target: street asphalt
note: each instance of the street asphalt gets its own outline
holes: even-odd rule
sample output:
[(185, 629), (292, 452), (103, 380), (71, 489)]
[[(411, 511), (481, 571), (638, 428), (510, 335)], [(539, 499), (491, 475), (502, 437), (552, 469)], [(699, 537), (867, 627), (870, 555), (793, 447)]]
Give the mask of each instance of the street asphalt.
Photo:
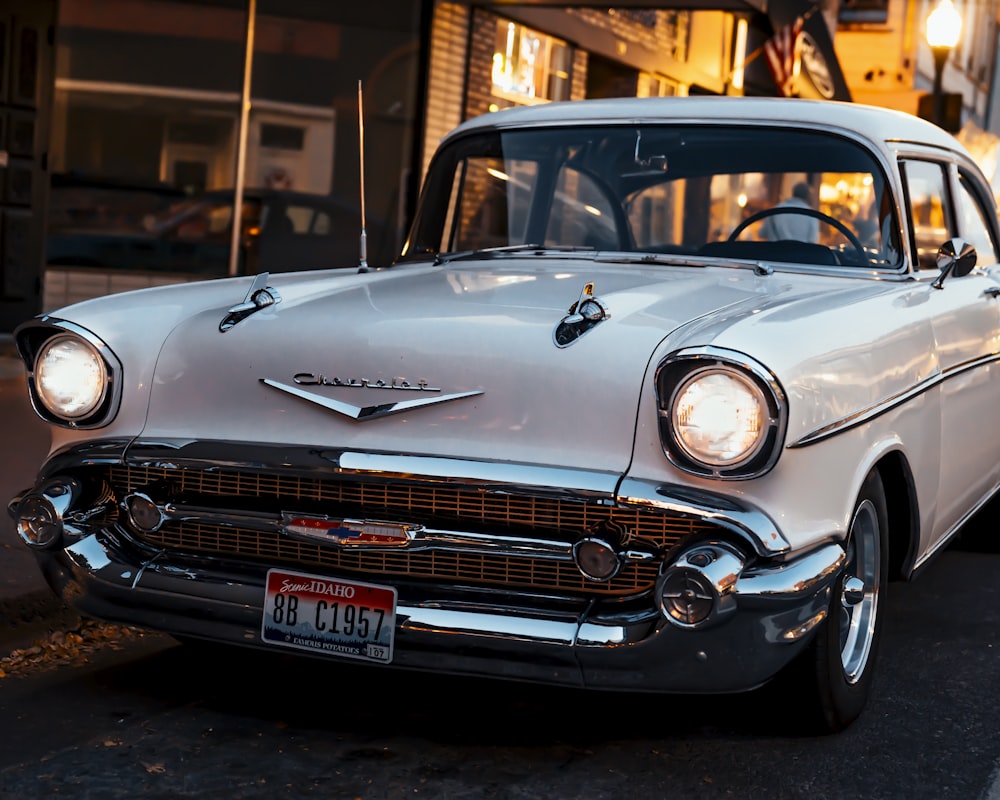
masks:
[(33, 484), (38, 469), (48, 452), (49, 434), (45, 424), (35, 416), (27, 397), (24, 368), (17, 355), (10, 334), (0, 334), (0, 438), (3, 443), (0, 459), (0, 659), (9, 649), (54, 626), (73, 617), (47, 586), (32, 553), (21, 541), (13, 521), (6, 510), (7, 504), (12, 497)]

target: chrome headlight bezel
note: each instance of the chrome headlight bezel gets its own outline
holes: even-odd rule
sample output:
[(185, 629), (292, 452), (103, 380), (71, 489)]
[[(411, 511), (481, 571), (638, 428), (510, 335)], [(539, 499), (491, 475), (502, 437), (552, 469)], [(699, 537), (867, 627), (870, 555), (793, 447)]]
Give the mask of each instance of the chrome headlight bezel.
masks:
[[(34, 320), (21, 326), (15, 333), (18, 350), (26, 365), (29, 396), (35, 411), (44, 421), (72, 429), (90, 429), (104, 427), (116, 416), (119, 407), (121, 392), (121, 364), (107, 345), (94, 334), (75, 324), (50, 318), (42, 320)], [(61, 345), (80, 348), (81, 356), (91, 360), (91, 369), (95, 371), (96, 383), (91, 397), (78, 408), (62, 408), (48, 392), (42, 380), (45, 369), (44, 359)]]
[[(658, 365), (655, 381), (660, 438), (665, 454), (672, 464), (690, 474), (718, 479), (745, 480), (763, 475), (771, 469), (777, 461), (784, 439), (787, 420), (787, 405), (784, 392), (776, 377), (762, 365), (742, 354), (718, 348), (708, 347), (672, 353)], [(736, 395), (742, 394), (748, 401), (748, 408), (757, 407), (757, 436), (735, 452), (723, 453), (713, 456), (707, 449), (701, 450), (685, 439), (677, 418), (678, 404), (684, 402), (690, 389), (708, 381), (721, 383), (723, 391), (731, 391)]]

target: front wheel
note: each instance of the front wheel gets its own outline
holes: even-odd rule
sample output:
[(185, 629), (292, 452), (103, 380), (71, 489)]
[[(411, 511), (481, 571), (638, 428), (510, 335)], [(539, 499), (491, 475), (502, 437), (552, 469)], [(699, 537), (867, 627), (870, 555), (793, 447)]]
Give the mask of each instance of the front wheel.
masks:
[(873, 470), (866, 478), (854, 507), (845, 549), (846, 557), (842, 574), (833, 587), (827, 618), (803, 657), (801, 665), (805, 686), (812, 697), (810, 723), (824, 732), (836, 732), (845, 728), (859, 716), (867, 703), (874, 674), (877, 651), (881, 632), (879, 613), (888, 580), (888, 519), (884, 489), (877, 471)]

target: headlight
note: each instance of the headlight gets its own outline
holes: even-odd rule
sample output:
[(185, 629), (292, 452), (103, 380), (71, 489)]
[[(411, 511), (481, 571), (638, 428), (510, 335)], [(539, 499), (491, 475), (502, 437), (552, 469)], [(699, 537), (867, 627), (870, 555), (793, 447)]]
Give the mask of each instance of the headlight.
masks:
[(35, 360), (34, 379), (38, 397), (45, 409), (58, 418), (70, 421), (88, 417), (100, 406), (106, 395), (108, 380), (107, 369), (101, 356), (86, 341), (71, 335), (56, 335), (41, 347)]
[(656, 377), (661, 438), (666, 454), (675, 465), (691, 473), (718, 478), (744, 479), (764, 474), (776, 461), (784, 434), (785, 416), (784, 395), (774, 376), (760, 365), (743, 356), (716, 348), (705, 348), (673, 354), (661, 364)]
[(670, 406), (671, 426), (678, 444), (691, 459), (716, 466), (726, 466), (741, 463), (754, 456), (763, 444), (767, 418), (767, 404), (762, 392), (748, 380), (730, 370), (718, 368), (708, 368), (697, 372), (678, 387)]
[(46, 422), (76, 429), (93, 429), (108, 425), (117, 415), (121, 401), (122, 367), (114, 352), (96, 335), (75, 323), (48, 316), (28, 320), (13, 332), (18, 353), (26, 364), (29, 394), (33, 409)]

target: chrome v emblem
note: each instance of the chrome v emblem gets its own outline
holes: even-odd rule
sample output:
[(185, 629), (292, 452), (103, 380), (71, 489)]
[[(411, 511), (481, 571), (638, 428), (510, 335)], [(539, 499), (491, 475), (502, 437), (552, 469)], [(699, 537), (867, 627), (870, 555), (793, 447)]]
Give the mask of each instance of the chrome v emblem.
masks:
[(357, 421), (366, 421), (427, 406), (484, 394), (483, 390), (436, 396), (368, 406), (357, 406), (320, 395), (270, 379), (262, 378), (261, 382), (268, 386), (348, 417)]

